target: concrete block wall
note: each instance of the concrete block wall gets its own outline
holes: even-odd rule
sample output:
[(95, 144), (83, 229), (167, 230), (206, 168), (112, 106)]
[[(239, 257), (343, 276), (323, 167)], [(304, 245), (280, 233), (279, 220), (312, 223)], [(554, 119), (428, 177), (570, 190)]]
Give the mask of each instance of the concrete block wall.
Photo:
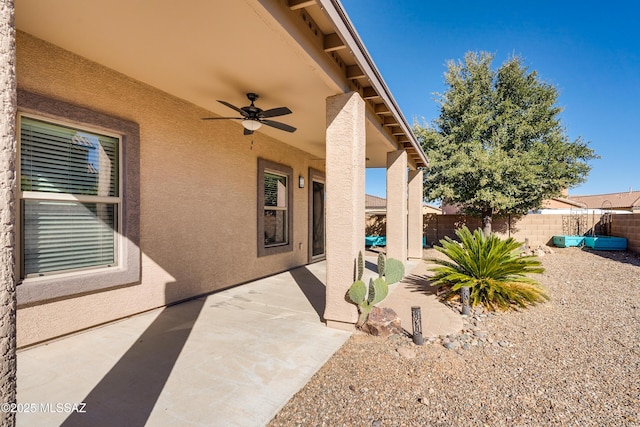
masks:
[(612, 219), (611, 234), (614, 236), (627, 238), (628, 250), (638, 253), (640, 253), (640, 214), (614, 214)]
[[(563, 234), (563, 222), (562, 215), (528, 215), (521, 217), (494, 217), (492, 225), (493, 232), (502, 238), (512, 237), (518, 241), (523, 242), (528, 239), (530, 246), (551, 245), (553, 235)], [(446, 236), (455, 238), (455, 230), (465, 225), (472, 231), (481, 227), (481, 219), (462, 215), (433, 215), (425, 215), (425, 231), (429, 244), (437, 243)]]
[(386, 215), (382, 214), (376, 214), (372, 215), (367, 215), (365, 218), (365, 236), (386, 236)]
[[(494, 217), (492, 225), (492, 230), (502, 238), (513, 237), (517, 240), (523, 242), (528, 238), (530, 246), (536, 246), (548, 244), (552, 245), (552, 235), (563, 234), (563, 224), (562, 215), (530, 215), (519, 218), (513, 217)], [(472, 231), (482, 226), (480, 218), (461, 215), (448, 215), (426, 214), (424, 218), (423, 231), (429, 245), (437, 243), (446, 237), (456, 238), (455, 231), (465, 225)], [(386, 235), (386, 220), (385, 215), (373, 215), (366, 218), (366, 235)], [(589, 227), (593, 226), (589, 222)]]
[(552, 239), (554, 235), (559, 235), (564, 234), (563, 229), (563, 222), (562, 215), (527, 215), (517, 219), (511, 218), (507, 218), (507, 228), (506, 232), (497, 230), (497, 234), (503, 238), (512, 237), (517, 241), (524, 242), (528, 239), (529, 245), (533, 247), (543, 245), (553, 245)]
[(481, 220), (478, 218), (461, 215), (444, 215), (428, 214), (424, 216), (424, 231), (427, 238), (427, 242), (429, 246), (440, 241), (442, 239), (447, 236), (455, 239), (455, 231), (459, 228), (466, 225), (471, 231), (481, 227)]
[[(567, 221), (576, 221), (576, 216), (569, 218), (565, 215), (541, 215), (536, 214), (520, 217), (494, 217), (492, 227), (493, 231), (502, 238), (512, 237), (521, 243), (528, 239), (530, 246), (548, 245), (553, 246), (552, 239), (554, 235), (563, 235), (567, 233)], [(455, 230), (465, 225), (471, 230), (481, 227), (481, 219), (459, 215), (448, 215), (426, 214), (424, 218), (424, 224), (423, 231), (429, 246), (437, 243), (446, 236), (455, 238)], [(624, 237), (628, 239), (628, 250), (640, 253), (640, 214), (613, 214), (610, 232), (611, 236)], [(595, 229), (595, 234), (605, 234), (606, 226), (600, 223), (601, 215), (580, 215), (580, 235), (589, 234)], [(384, 214), (367, 217), (366, 230), (366, 235), (385, 235), (386, 222)]]

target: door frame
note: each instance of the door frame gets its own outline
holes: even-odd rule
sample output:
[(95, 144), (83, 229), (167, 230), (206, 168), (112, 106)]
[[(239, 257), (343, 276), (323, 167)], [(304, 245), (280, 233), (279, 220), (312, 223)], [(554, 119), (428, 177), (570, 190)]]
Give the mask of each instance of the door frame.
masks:
[[(308, 247), (308, 262), (311, 263), (320, 261), (326, 259), (326, 214), (323, 215), (324, 219), (324, 233), (325, 237), (324, 248), (324, 252), (320, 255), (313, 256), (313, 223), (314, 193), (314, 182), (322, 183), (326, 191), (326, 180), (324, 172), (309, 167), (308, 180)], [(326, 213), (326, 203), (324, 207)], [(325, 200), (326, 202), (326, 195)]]

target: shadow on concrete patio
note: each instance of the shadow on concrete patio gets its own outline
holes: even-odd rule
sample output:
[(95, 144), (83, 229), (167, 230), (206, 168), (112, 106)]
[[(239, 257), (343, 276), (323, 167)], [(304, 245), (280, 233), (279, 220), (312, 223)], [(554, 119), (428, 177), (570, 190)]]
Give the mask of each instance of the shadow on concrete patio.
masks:
[(319, 279), (304, 266), (290, 270), (290, 273), (296, 283), (316, 312), (318, 314), (320, 321), (325, 321), (323, 316), (326, 305), (326, 287)]
[(411, 274), (403, 279), (407, 289), (412, 292), (420, 293), (426, 296), (439, 296), (439, 291), (440, 287), (432, 285), (431, 281), (427, 277), (423, 275)]
[(328, 328), (319, 321), (324, 310), (324, 288), (325, 264), (321, 262), (271, 276), (186, 302), (151, 311), (18, 352), (18, 402), (85, 403), (84, 413), (49, 411), (18, 414), (18, 425), (57, 426), (175, 426), (179, 425), (240, 427), (265, 425), (350, 336), (349, 332)]
[(62, 423), (63, 427), (88, 426), (141, 426), (145, 425), (188, 338), (205, 302), (205, 298), (199, 298), (164, 309), (131, 347), (86, 397), (83, 401), (86, 405), (86, 413), (73, 413)]

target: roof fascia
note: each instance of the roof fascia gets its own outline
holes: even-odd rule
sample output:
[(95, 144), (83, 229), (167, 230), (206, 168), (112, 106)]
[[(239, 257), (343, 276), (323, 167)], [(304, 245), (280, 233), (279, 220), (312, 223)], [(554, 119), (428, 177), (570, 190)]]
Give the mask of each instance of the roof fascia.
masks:
[(341, 37), (354, 57), (357, 63), (370, 80), (373, 87), (385, 103), (391, 110), (392, 115), (397, 119), (398, 124), (409, 138), (411, 144), (419, 155), (422, 162), (428, 166), (428, 161), (424, 152), (412, 130), (401, 111), (363, 43), (352, 24), (342, 6), (338, 0), (315, 0), (332, 22), (337, 32)]

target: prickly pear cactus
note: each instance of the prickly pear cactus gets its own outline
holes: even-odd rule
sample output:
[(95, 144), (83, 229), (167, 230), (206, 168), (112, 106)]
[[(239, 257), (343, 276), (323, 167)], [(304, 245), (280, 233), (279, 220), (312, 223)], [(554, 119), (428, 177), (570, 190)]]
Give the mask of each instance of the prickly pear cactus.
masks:
[(370, 279), (368, 286), (362, 279), (364, 271), (364, 259), (360, 250), (356, 263), (357, 272), (356, 270), (357, 279), (350, 287), (347, 294), (350, 300), (357, 305), (360, 313), (359, 319), (356, 326), (360, 327), (365, 323), (370, 312), (373, 306), (384, 300), (388, 294), (388, 285), (401, 280), (404, 274), (404, 266), (400, 261), (393, 259), (386, 259), (383, 254), (379, 254), (378, 259), (378, 269), (379, 277), (374, 280)]
[(369, 305), (373, 305), (373, 301), (375, 300), (376, 296), (376, 290), (373, 283), (373, 279), (370, 279), (368, 287), (368, 291), (367, 302)]
[(380, 278), (384, 277), (385, 273), (385, 256), (381, 253), (380, 252), (378, 256), (377, 265), (378, 273)]
[(390, 258), (386, 260), (385, 277), (389, 285), (400, 281), (404, 276), (405, 271), (404, 266), (401, 261), (396, 259)]
[(356, 280), (351, 286), (348, 291), (348, 295), (352, 302), (359, 306), (363, 304), (366, 300), (367, 294), (368, 292), (366, 284), (361, 280)]
[[(388, 285), (387, 281), (383, 278), (378, 278), (370, 284), (370, 288), (374, 288), (374, 298), (369, 302), (372, 306), (384, 300), (388, 294)], [(370, 292), (371, 294), (371, 289)]]

